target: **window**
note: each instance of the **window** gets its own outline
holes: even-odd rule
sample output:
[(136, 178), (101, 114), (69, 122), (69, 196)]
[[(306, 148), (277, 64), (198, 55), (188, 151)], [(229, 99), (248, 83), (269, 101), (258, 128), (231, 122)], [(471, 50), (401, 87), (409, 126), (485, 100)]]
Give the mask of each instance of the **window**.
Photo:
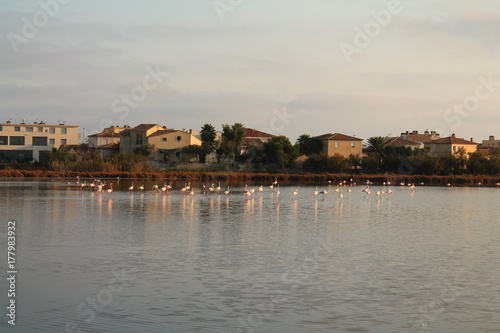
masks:
[(15, 126), (14, 129), (14, 131), (19, 132), (21, 131), (19, 130), (21, 130), (19, 126)]
[(337, 141), (335, 143), (335, 148), (339, 148), (340, 147), (340, 143), (341, 142)]
[(165, 142), (167, 141), (167, 138), (162, 138), (162, 141)]
[(61, 134), (67, 134), (67, 128), (63, 127), (61, 129)]
[(10, 145), (25, 145), (25, 137), (21, 136), (11, 136), (10, 139)]
[(43, 127), (38, 127), (38, 132), (43, 132)]
[(33, 127), (26, 127), (26, 131), (29, 132), (33, 132)]
[(3, 131), (3, 128), (1, 124), (0, 127), (0, 131)]
[(33, 136), (32, 141), (33, 146), (47, 146), (47, 137), (34, 137)]
[(351, 142), (351, 148), (356, 148), (356, 143), (355, 142)]
[(181, 141), (182, 137), (181, 139), (181, 136), (177, 136), (176, 139), (177, 141)]
[(8, 137), (6, 136), (0, 136), (0, 145), (8, 145)]
[(50, 134), (55, 134), (55, 127), (51, 127), (50, 130)]
[(67, 140), (65, 139), (61, 139), (61, 145), (65, 145), (67, 142)]
[(142, 134), (136, 134), (136, 145), (142, 145), (143, 141)]
[(453, 146), (453, 152), (456, 152), (457, 150), (457, 146)]
[(49, 139), (49, 144), (51, 145), (55, 145), (55, 139)]

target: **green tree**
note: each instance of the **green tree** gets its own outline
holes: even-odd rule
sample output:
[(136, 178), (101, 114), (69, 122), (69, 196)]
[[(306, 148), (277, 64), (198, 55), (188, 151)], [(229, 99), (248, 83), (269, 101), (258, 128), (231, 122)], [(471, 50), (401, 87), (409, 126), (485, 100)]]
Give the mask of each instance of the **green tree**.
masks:
[(136, 154), (148, 157), (154, 151), (155, 147), (154, 145), (150, 144), (144, 144), (134, 149), (133, 153)]
[(182, 148), (181, 153), (187, 157), (188, 159), (192, 159), (194, 158), (197, 162), (204, 161), (206, 156), (206, 149), (203, 147), (199, 145), (189, 145), (187, 146)]
[(377, 164), (379, 168), (381, 167), (383, 158), (384, 156), (384, 149), (386, 145), (386, 139), (380, 136), (376, 137), (370, 137), (367, 142), (368, 142), (368, 146), (367, 151), (372, 153), (374, 154), (376, 159), (377, 159)]
[(201, 146), (205, 149), (207, 154), (209, 154), (214, 151), (217, 147), (217, 145), (216, 136), (217, 136), (215, 128), (212, 124), (207, 123), (202, 126), (202, 127), (200, 132), (202, 144)]
[(269, 170), (274, 172), (288, 168), (293, 167), (295, 160), (298, 156), (298, 150), (296, 146), (292, 145), (288, 137), (284, 136), (274, 136), (276, 137), (271, 137), (268, 141), (264, 142), (260, 155), (257, 159), (257, 161), (263, 163)]
[(341, 173), (346, 172), (350, 167), (348, 160), (342, 156), (338, 154), (331, 156), (324, 154), (311, 154), (304, 163), (303, 167), (307, 169), (312, 169), (316, 172), (320, 172)]
[(222, 156), (229, 160), (237, 156), (238, 149), (245, 137), (245, 128), (243, 124), (239, 123), (236, 123), (232, 125), (224, 124), (222, 126), (222, 132), (221, 141), (218, 149), (217, 150), (217, 154), (222, 157)]
[(322, 142), (320, 139), (312, 137), (307, 134), (303, 134), (298, 137), (297, 141), (296, 141), (299, 147), (299, 154), (308, 156), (314, 154), (320, 154), (322, 151)]

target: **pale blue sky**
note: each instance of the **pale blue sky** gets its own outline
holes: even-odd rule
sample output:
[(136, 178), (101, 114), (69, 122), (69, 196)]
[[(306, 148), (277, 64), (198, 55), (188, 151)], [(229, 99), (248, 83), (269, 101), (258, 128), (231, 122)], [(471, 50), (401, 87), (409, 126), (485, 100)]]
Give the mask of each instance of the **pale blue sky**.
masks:
[[(60, 119), (85, 128), (87, 136), (109, 120), (114, 124), (159, 123), (168, 127), (198, 129), (206, 122), (212, 122), (219, 130), (222, 123), (242, 122), (248, 127), (270, 129), (276, 111), (285, 109), (293, 116), (282, 126), (274, 127), (275, 133), (289, 136), (293, 142), (302, 133), (318, 135), (328, 132), (339, 132), (364, 138), (379, 135), (396, 135), (405, 130), (438, 130), (444, 136), (452, 133), (479, 141), (493, 135), (499, 136), (500, 68), (498, 61), (500, 53), (500, 1), (430, 0), (415, 1), (259, 0), (84, 1), (72, 0), (60, 5), (51, 18), (41, 23), (36, 34), (13, 47), (14, 36), (23, 36), (23, 18), (33, 24), (33, 16), (43, 10), (40, 3), (53, 3), (57, 0), (27, 1), (4, 1), (0, 2), (0, 120), (25, 118), (28, 123), (41, 118), (51, 124)], [(157, 67), (170, 74), (142, 100), (122, 119), (124, 112), (113, 112), (113, 101), (142, 87), (148, 69)], [(354, 46), (355, 29), (377, 24), (371, 13), (389, 9), (390, 3), (396, 4), (400, 12), (391, 14), (390, 22), (375, 32), (368, 46), (359, 48), (348, 63), (341, 49), (342, 43)], [(499, 83), (488, 91), (477, 78), (482, 76)], [(232, 7), (220, 17), (214, 7), (216, 1)], [(469, 101), (471, 111), (458, 112), (447, 109)], [(474, 97), (478, 88), (481, 99)]]

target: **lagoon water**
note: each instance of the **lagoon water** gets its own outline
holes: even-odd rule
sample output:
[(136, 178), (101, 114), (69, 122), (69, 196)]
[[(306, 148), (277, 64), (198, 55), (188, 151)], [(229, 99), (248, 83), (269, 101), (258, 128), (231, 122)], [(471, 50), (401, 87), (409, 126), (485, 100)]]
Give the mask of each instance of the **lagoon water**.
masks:
[[(361, 192), (364, 187), (356, 186), (340, 200), (333, 185), (325, 198), (312, 196), (315, 186), (281, 186), (281, 196), (277, 199), (266, 186), (264, 193), (245, 198), (240, 187), (233, 187), (229, 195), (182, 195), (177, 189), (168, 194), (127, 192), (128, 182), (123, 181), (112, 194), (98, 194), (67, 187), (66, 182), (22, 181), (2, 181), (0, 185), (2, 274), (0, 304), (3, 311), (0, 330), (7, 332), (7, 309), (6, 256), (7, 220), (17, 220), (17, 242), (16, 328), (18, 332), (378, 332), (499, 332), (500, 325), (500, 189), (494, 188), (392, 187), (393, 194), (374, 195), (381, 186), (374, 186), (370, 197)], [(294, 201), (290, 195), (297, 187), (299, 193)], [(173, 188), (183, 187), (179, 181)]]

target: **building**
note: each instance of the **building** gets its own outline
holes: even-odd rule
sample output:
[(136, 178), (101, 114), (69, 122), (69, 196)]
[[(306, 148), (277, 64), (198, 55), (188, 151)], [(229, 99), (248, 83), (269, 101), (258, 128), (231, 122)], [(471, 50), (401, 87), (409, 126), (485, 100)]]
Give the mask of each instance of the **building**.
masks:
[(155, 146), (155, 151), (153, 154), (154, 159), (158, 161), (162, 161), (166, 162), (177, 161), (181, 160), (181, 149), (190, 145), (201, 145), (202, 141), (194, 135), (191, 130), (187, 131), (171, 129), (162, 129), (148, 136), (148, 143)]
[(481, 147), (481, 148), (485, 149), (496, 148), (500, 148), (500, 140), (495, 140), (495, 137), (491, 135), (488, 140), (482, 140)]
[(410, 139), (408, 139), (401, 137), (387, 137), (386, 139), (386, 143), (390, 145), (394, 145), (403, 146), (412, 150), (417, 149), (423, 149), (424, 147), (424, 143), (419, 141), (415, 141)]
[(327, 156), (332, 156), (337, 154), (347, 158), (352, 154), (361, 157), (362, 153), (362, 139), (338, 133), (329, 133), (314, 137), (322, 141), (323, 153), (329, 155)]
[(466, 154), (476, 152), (478, 144), (474, 142), (472, 138), (468, 141), (461, 138), (456, 138), (454, 133), (451, 136), (443, 138), (431, 140), (424, 142), (425, 147), (429, 147), (429, 155), (436, 156), (449, 154), (453, 154), (459, 151), (459, 149), (463, 148)]
[(271, 138), (274, 136), (274, 135), (250, 128), (245, 128), (245, 137), (241, 143), (238, 150), (240, 154), (245, 154), (243, 153), (250, 152), (254, 148), (260, 147)]
[(430, 133), (427, 129), (423, 134), (418, 132), (418, 130), (415, 130), (411, 132), (407, 131), (405, 133), (401, 133), (400, 137), (407, 140), (410, 140), (418, 142), (423, 143), (430, 140), (441, 139), (440, 134), (435, 131), (430, 131)]
[(154, 160), (167, 162), (180, 160), (181, 156), (181, 149), (189, 145), (201, 145), (201, 140), (193, 135), (191, 130), (187, 131), (181, 130), (169, 129), (156, 124), (141, 124), (133, 128), (126, 129), (120, 132), (120, 151), (126, 153), (132, 153), (136, 149), (146, 144), (154, 145), (154, 150), (151, 156)]
[(88, 138), (89, 148), (97, 149), (102, 157), (106, 156), (110, 154), (119, 150), (120, 137), (119, 133), (128, 128), (126, 127), (119, 127), (111, 126), (113, 127), (106, 128), (100, 133), (89, 135)]
[(44, 122), (35, 122), (32, 124), (27, 124), (23, 122), (15, 124), (9, 121), (0, 124), (0, 161), (7, 162), (14, 161), (18, 162), (43, 161), (47, 158), (50, 151), (54, 148), (58, 148), (62, 145), (77, 145), (79, 140), (78, 126), (61, 124), (57, 125), (49, 125)]

